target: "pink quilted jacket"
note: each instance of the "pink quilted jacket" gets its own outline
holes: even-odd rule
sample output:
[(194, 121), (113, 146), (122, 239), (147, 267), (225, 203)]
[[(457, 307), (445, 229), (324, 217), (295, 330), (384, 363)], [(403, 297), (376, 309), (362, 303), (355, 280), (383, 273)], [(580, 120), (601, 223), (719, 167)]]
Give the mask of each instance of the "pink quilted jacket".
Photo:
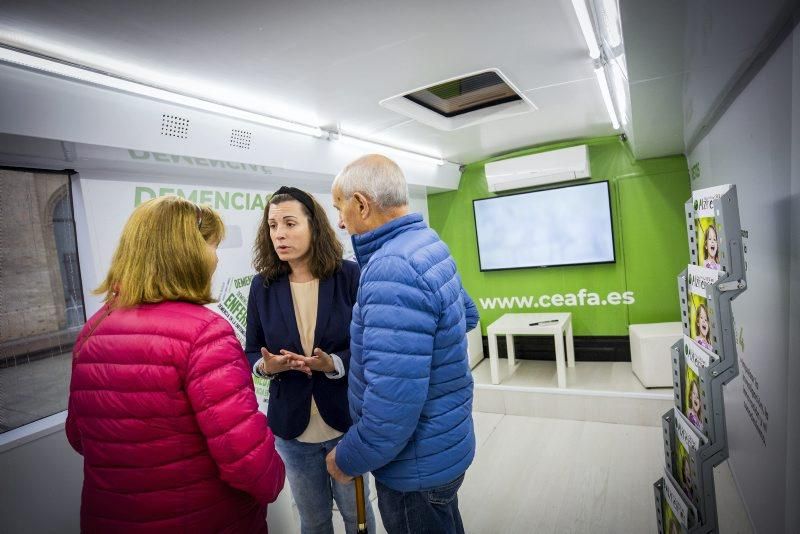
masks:
[(66, 430), (71, 446), (84, 457), (84, 480), (80, 523), (84, 532), (146, 533), (266, 532), (266, 505), (276, 499), (284, 484), (284, 466), (274, 447), (274, 437), (263, 414), (258, 411), (249, 366), (230, 325), (222, 317), (199, 305), (180, 302), (164, 302), (111, 311), (105, 306), (87, 322), (75, 344)]

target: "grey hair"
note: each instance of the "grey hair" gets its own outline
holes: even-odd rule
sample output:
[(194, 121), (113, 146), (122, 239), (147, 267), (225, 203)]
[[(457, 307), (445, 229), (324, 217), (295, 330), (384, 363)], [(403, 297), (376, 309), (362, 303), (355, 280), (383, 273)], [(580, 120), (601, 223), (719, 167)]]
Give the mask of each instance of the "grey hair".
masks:
[(376, 154), (370, 154), (357, 159), (346, 166), (335, 178), (332, 187), (338, 189), (345, 198), (349, 198), (357, 192), (364, 195), (381, 209), (404, 206), (408, 205), (408, 187), (402, 171), (396, 163), (387, 157)]

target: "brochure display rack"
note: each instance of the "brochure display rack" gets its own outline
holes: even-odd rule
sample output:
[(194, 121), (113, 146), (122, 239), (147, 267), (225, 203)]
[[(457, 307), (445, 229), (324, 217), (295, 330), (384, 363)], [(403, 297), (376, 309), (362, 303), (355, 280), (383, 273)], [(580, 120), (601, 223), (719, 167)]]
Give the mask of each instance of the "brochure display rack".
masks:
[(672, 346), (672, 362), (675, 406), (662, 417), (665, 454), (665, 475), (654, 484), (658, 528), (660, 533), (708, 534), (718, 532), (718, 527), (713, 469), (728, 457), (727, 437), (722, 387), (738, 374), (738, 359), (731, 301), (746, 289), (746, 269), (736, 189), (732, 184), (694, 191), (685, 208), (691, 264), (678, 276), (678, 282), (684, 337)]

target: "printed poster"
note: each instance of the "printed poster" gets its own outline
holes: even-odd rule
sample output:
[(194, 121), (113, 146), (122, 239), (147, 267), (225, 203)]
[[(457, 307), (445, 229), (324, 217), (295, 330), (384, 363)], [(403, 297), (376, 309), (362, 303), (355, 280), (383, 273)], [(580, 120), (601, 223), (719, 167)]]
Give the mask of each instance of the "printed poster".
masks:
[[(250, 286), (254, 275), (249, 274), (236, 277), (228, 278), (222, 281), (220, 293), (218, 301), (209, 307), (227, 319), (233, 327), (235, 333), (243, 348), (246, 342), (247, 310)], [(270, 380), (259, 376), (254, 373), (252, 375), (260, 410), (266, 414), (269, 396), (269, 388)]]

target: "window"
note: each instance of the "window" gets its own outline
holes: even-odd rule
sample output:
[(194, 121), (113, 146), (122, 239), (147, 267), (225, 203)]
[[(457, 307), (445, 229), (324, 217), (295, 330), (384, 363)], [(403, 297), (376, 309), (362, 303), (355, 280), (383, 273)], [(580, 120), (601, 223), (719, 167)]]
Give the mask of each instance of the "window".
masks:
[(10, 430), (66, 409), (71, 370), (71, 351), (76, 337), (85, 321), (69, 175), (57, 173), (0, 169), (0, 433)]

